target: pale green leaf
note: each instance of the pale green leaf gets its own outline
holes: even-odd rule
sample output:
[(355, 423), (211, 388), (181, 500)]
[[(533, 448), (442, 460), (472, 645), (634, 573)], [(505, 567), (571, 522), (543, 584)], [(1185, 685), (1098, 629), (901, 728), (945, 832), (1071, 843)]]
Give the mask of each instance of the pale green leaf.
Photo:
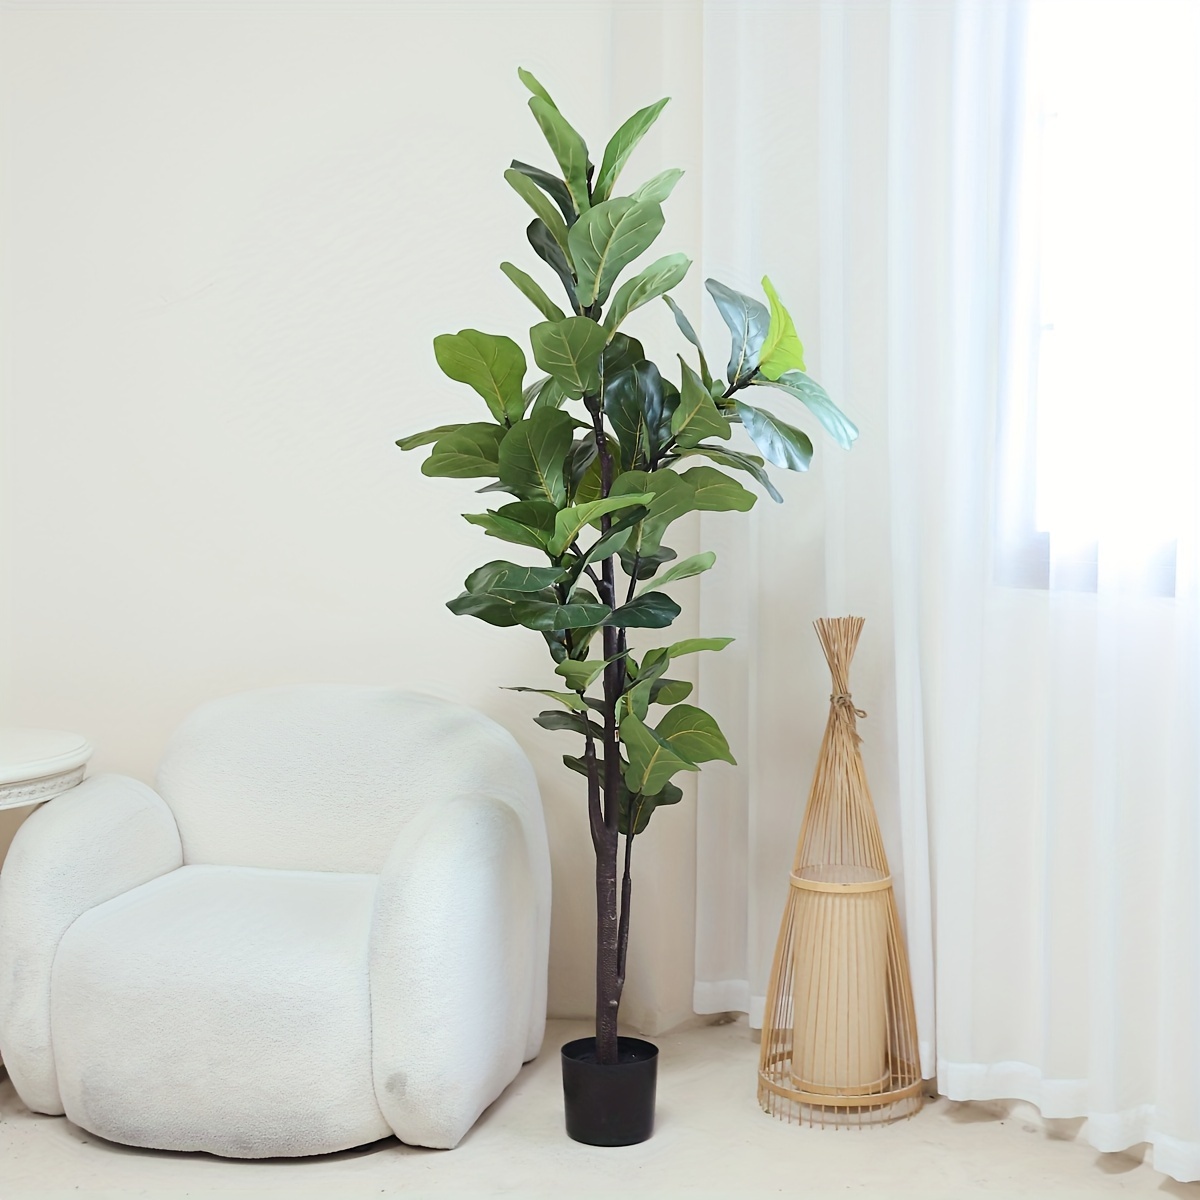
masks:
[(659, 259), (621, 285), (615, 295), (604, 320), (604, 327), (614, 332), (631, 312), (678, 285), (684, 277), (692, 262), (680, 252)]
[(764, 384), (784, 391), (807, 406), (830, 435), (844, 448), (849, 449), (859, 434), (858, 428), (834, 403), (822, 387), (814, 380), (799, 370), (791, 370), (785, 372), (777, 379)]
[(632, 152), (656, 120), (670, 98), (664, 98), (651, 105), (640, 110), (623, 123), (607, 144), (593, 188), (593, 202), (598, 203), (608, 199), (612, 193), (616, 180)]
[(508, 262), (501, 262), (500, 269), (549, 321), (560, 321), (566, 319), (566, 314), (552, 302), (538, 283), (525, 272)]
[(803, 346), (795, 329), (792, 318), (780, 300), (769, 278), (764, 275), (762, 284), (770, 303), (770, 321), (767, 335), (760, 352), (758, 370), (768, 380), (775, 380), (785, 371), (797, 370), (803, 372), (805, 368)]
[(636, 200), (662, 204), (669, 198), (675, 186), (685, 173), (681, 170), (676, 168), (670, 168), (659, 173), (638, 187), (632, 194), (632, 198)]
[(711, 569), (717, 557), (714, 552), (706, 551), (689, 557), (678, 562), (664, 573), (646, 584), (639, 591), (639, 595), (651, 588), (659, 588), (669, 583), (693, 577)]
[(813, 453), (812, 442), (804, 432), (782, 421), (769, 412), (737, 401), (736, 410), (751, 438), (767, 460), (777, 466), (796, 471), (806, 471), (810, 465)]
[(556, 515), (554, 535), (549, 544), (549, 553), (554, 556), (561, 555), (585, 527), (605, 514), (627, 508), (650, 504), (654, 499), (653, 493), (622, 493), (586, 503), (572, 505), (563, 509)]
[(732, 335), (732, 347), (727, 372), (729, 384), (740, 384), (751, 376), (758, 367), (760, 353), (770, 326), (770, 314), (767, 308), (758, 301), (712, 279), (707, 279), (706, 285)]

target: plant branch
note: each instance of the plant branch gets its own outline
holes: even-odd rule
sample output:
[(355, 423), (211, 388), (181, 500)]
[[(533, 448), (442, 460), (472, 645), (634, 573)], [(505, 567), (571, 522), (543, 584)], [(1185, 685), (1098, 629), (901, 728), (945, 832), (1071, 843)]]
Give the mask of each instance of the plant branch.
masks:
[(631, 884), (631, 854), (634, 835), (632, 831), (634, 820), (634, 798), (631, 797), (629, 811), (630, 830), (625, 836), (624, 871), (621, 892), (621, 909), (618, 930), (617, 977), (618, 1000), (622, 992), (626, 974), (626, 963), (630, 923)]

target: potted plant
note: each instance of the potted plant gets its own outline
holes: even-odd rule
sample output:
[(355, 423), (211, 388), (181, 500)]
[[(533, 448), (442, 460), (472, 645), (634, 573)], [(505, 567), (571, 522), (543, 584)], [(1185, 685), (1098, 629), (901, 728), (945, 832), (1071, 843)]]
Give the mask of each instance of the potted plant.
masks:
[[(583, 140), (535, 77), (521, 70), (531, 110), (558, 164), (558, 174), (514, 160), (504, 178), (535, 213), (526, 231), (529, 245), (562, 285), (563, 308), (526, 271), (507, 261), (500, 268), (541, 314), (528, 333), (533, 359), (543, 374), (529, 382), (524, 351), (509, 337), (466, 329), (434, 339), (435, 358), (445, 375), (474, 389), (486, 404), (486, 420), (441, 426), (398, 440), (402, 450), (433, 446), (421, 469), (428, 476), (491, 480), (480, 491), (506, 494), (485, 512), (464, 515), (491, 537), (535, 553), (538, 565), (496, 557), (471, 573), (449, 609), (502, 627), (519, 626), (541, 634), (552, 661), (557, 686), (516, 688), (546, 696), (557, 706), (536, 716), (539, 726), (580, 736), (582, 752), (563, 761), (586, 781), (587, 814), (597, 864), (596, 1035), (562, 1048), (568, 1134), (590, 1144), (615, 1145), (645, 1140), (652, 1130), (657, 1049), (647, 1041), (617, 1036), (631, 912), (633, 844), (658, 808), (680, 802), (683, 793), (672, 777), (712, 760), (735, 761), (714, 717), (686, 702), (693, 685), (668, 675), (672, 664), (689, 654), (723, 649), (729, 637), (690, 638), (637, 651), (633, 631), (667, 629), (681, 611), (668, 589), (713, 567), (716, 555), (705, 551), (680, 560), (664, 540), (673, 522), (693, 511), (749, 511), (757, 497), (727, 472), (744, 474), (781, 502), (763, 463), (803, 472), (814, 454), (810, 437), (757, 402), (766, 387), (805, 407), (840, 445), (849, 447), (858, 431), (805, 372), (803, 348), (790, 316), (766, 277), (767, 306), (710, 278), (705, 283), (733, 337), (726, 378), (714, 380), (694, 328), (670, 296), (691, 265), (682, 253), (667, 254), (621, 281), (622, 274), (651, 246), (664, 226), (663, 206), (683, 172), (667, 169), (633, 189), (617, 191), (623, 167), (668, 100), (640, 109), (614, 133), (596, 171)], [(634, 310), (662, 297), (695, 353), (694, 364), (679, 356), (677, 377), (669, 379), (624, 327)], [(738, 449), (731, 436), (739, 424), (763, 457)]]

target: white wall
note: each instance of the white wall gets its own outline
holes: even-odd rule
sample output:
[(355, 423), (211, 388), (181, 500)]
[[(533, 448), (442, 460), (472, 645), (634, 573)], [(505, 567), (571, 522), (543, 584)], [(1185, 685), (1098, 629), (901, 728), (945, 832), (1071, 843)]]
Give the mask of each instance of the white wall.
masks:
[[(505, 257), (539, 273), (522, 233), (529, 215), (501, 178), (512, 156), (549, 162), (514, 71), (524, 64), (540, 76), (600, 152), (604, 137), (633, 109), (669, 92), (676, 99), (629, 169), (642, 177), (671, 164), (690, 169), (670, 207), (661, 250), (695, 250), (699, 221), (697, 24), (682, 5), (591, 4), (10, 3), (1, 10), (3, 427), (2, 721), (78, 730), (98, 746), (94, 766), (150, 779), (168, 732), (200, 700), (240, 689), (299, 680), (393, 682), (473, 702), (511, 728), (535, 761), (543, 790), (555, 865), (551, 1008), (558, 1015), (590, 1012), (593, 898), (581, 786), (557, 761), (570, 742), (529, 722), (536, 705), (499, 687), (552, 679), (539, 637), (451, 616), (443, 606), (472, 567), (508, 551), (461, 520), (461, 511), (484, 508), (464, 482), (427, 480), (392, 444), (397, 435), (479, 413), (480, 402), (436, 371), (432, 336), (470, 325), (520, 338), (538, 317), (495, 268)], [(689, 804), (656, 817), (640, 860), (626, 1017), (653, 1032), (691, 1013), (695, 833)], [(678, 347), (656, 316), (635, 326), (668, 360)], [(699, 268), (684, 293), (698, 307)]]

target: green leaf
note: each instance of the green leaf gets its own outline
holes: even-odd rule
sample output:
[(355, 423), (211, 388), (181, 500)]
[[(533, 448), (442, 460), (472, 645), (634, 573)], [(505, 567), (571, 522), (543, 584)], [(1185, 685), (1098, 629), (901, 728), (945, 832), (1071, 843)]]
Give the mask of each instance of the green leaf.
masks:
[(699, 511), (748, 511), (756, 502), (757, 497), (732, 478), (710, 466), (696, 466), (680, 473), (682, 478), (691, 484), (695, 490), (694, 506)]
[(472, 572), (463, 583), (469, 593), (501, 592), (516, 593), (540, 592), (550, 587), (561, 579), (562, 571), (557, 567), (531, 567), (502, 560), (497, 560), (488, 563)]
[(604, 396), (604, 409), (617, 437), (621, 470), (626, 472), (643, 469), (662, 448), (661, 430), (665, 422), (665, 395), (661, 376), (656, 365), (644, 360), (605, 379)]
[(692, 261), (680, 252), (662, 257), (628, 280), (617, 290), (604, 321), (605, 328), (615, 331), (631, 312), (678, 285), (686, 274)]
[(581, 215), (586, 214), (590, 206), (587, 182), (588, 153), (583, 138), (565, 119), (551, 101), (536, 93), (529, 101), (529, 107), (538, 123), (563, 173), (564, 181), (576, 209)]
[(522, 500), (482, 514), (464, 514), (464, 519), (483, 528), (488, 535), (516, 544), (527, 546), (544, 551), (552, 533), (557, 509), (552, 503)]
[(687, 704), (679, 704), (669, 710), (655, 728), (656, 735), (676, 753), (689, 761), (697, 763), (718, 759), (737, 765), (726, 740), (714, 718), (703, 710)]
[(662, 297), (670, 308), (674, 316), (677, 326), (686, 339), (697, 349), (698, 353), (702, 379), (705, 386), (711, 393), (712, 389), (712, 378), (701, 343), (692, 325), (686, 316), (670, 296)]
[(676, 551), (668, 547), (659, 546), (652, 551), (639, 547), (631, 548), (627, 545), (620, 551), (622, 566), (627, 575), (640, 581), (651, 578), (664, 563), (678, 558)]
[(547, 501), (559, 509), (566, 501), (564, 470), (566, 457), (572, 446), (574, 421), (566, 412), (546, 408), (515, 424), (505, 436), (499, 447), (499, 476), (516, 494), (526, 500)]
[(658, 629), (668, 627), (682, 610), (667, 594), (656, 591), (649, 591), (611, 612), (601, 623), (608, 626)]
[(594, 430), (590, 430), (575, 442), (566, 462), (566, 476), (568, 483), (568, 495), (574, 498), (583, 479), (597, 458), (598, 449)]
[(780, 300), (768, 277), (764, 275), (762, 284), (770, 303), (770, 322), (768, 332), (760, 352), (758, 368), (760, 373), (769, 380), (775, 380), (783, 373), (790, 370), (805, 371), (803, 346), (795, 328), (792, 318)]
[(659, 807), (677, 804), (683, 797), (683, 791), (672, 782), (667, 782), (659, 792), (652, 796), (636, 795), (630, 792), (627, 786), (623, 786), (619, 797), (618, 816), (618, 832), (627, 837), (631, 829), (634, 836), (644, 832), (654, 811)]
[(509, 262), (501, 262), (500, 269), (535, 306), (548, 321), (562, 321), (567, 315), (551, 301), (543, 289), (532, 277)]
[(719, 411), (700, 377), (680, 358), (682, 373), (681, 400), (671, 419), (671, 432), (680, 446), (685, 447), (695, 446), (706, 437), (717, 436), (728, 440), (731, 430), (729, 422)]
[(763, 460), (756, 456), (720, 447), (701, 444), (693, 448), (679, 450), (680, 456), (702, 455), (721, 465), (744, 471), (752, 476), (768, 493), (776, 503), (783, 503), (783, 498), (763, 468)]
[(545, 408), (560, 408), (566, 398), (552, 376), (544, 376), (532, 383), (526, 386), (523, 392), (523, 397), (526, 403), (530, 408), (530, 414)]
[(631, 194), (634, 200), (663, 204), (672, 193), (675, 186), (685, 173), (679, 168), (670, 168), (659, 173), (644, 183)]
[(705, 651), (720, 651), (736, 640), (731, 637), (713, 637), (705, 638), (701, 637), (682, 640), (667, 647), (668, 657), (673, 659), (693, 653)]
[(626, 550), (633, 549), (635, 553), (653, 554), (658, 548), (663, 534), (672, 522), (694, 509), (694, 487), (671, 470), (659, 470), (651, 473), (636, 471), (625, 472), (615, 480), (610, 495), (636, 491), (654, 492), (654, 499), (649, 506), (649, 514), (641, 523), (636, 540), (627, 545)]
[(706, 285), (732, 335), (732, 349), (728, 367), (728, 379), (731, 385), (741, 383), (752, 375), (758, 366), (760, 353), (770, 326), (770, 312), (759, 301), (725, 286), (714, 279), (707, 279)]
[(510, 168), (504, 172), (504, 178), (510, 185), (526, 202), (545, 226), (570, 263), (571, 255), (568, 245), (568, 231), (566, 222), (551, 200), (525, 173)]
[(607, 144), (593, 189), (593, 202), (598, 203), (606, 200), (611, 196), (616, 180), (632, 152), (654, 123), (670, 98), (665, 98), (640, 110), (623, 123)]
[(587, 525), (605, 514), (624, 508), (650, 504), (654, 498), (653, 493), (622, 494), (586, 503), (574, 505), (563, 509), (556, 515), (554, 535), (548, 545), (548, 552), (555, 557), (561, 555)]
[(557, 604), (552, 602), (526, 599), (513, 605), (513, 614), (518, 622), (528, 628), (538, 630), (554, 630), (584, 628), (601, 624), (611, 612), (607, 605), (586, 603)]
[(619, 273), (651, 245), (663, 227), (664, 220), (661, 208), (656, 204), (622, 197), (604, 201), (582, 215), (569, 231), (568, 239), (578, 282), (577, 292), (580, 303), (586, 307), (598, 302), (604, 303)]
[(567, 660), (557, 665), (554, 672), (563, 677), (572, 689), (579, 692), (586, 690), (603, 672), (607, 664), (605, 660), (587, 660), (582, 662), (571, 660)]
[(598, 369), (599, 359), (607, 341), (606, 331), (597, 323), (584, 316), (574, 316), (561, 321), (548, 321), (531, 327), (530, 336), (535, 360), (540, 367), (554, 376), (567, 396), (576, 400), (586, 393), (596, 393), (600, 385)]
[(662, 587), (668, 583), (690, 578), (709, 570), (715, 562), (716, 556), (714, 552), (709, 551), (694, 555), (682, 560), (659, 577), (654, 580), (652, 585), (646, 585), (656, 588)]
[(461, 426), (446, 434), (437, 441), (431, 454), (422, 465), (422, 473), (431, 477), (465, 478), (492, 477), (499, 475), (498, 458), (500, 445), (507, 432), (503, 426), (486, 423), (470, 423)]
[(435, 442), (446, 435), (462, 428), (462, 423), (455, 423), (437, 427), (399, 439), (395, 443), (402, 451), (406, 451), (421, 447)]
[(581, 713), (587, 713), (587, 707), (581, 697), (573, 692), (564, 692), (520, 686), (514, 686), (503, 689), (518, 692), (542, 695), (553, 699), (573, 711)]
[(627, 713), (622, 719), (620, 725), (621, 738), (629, 758), (624, 780), (631, 791), (648, 795), (657, 792), (680, 770), (693, 771), (699, 770), (694, 763), (676, 751), (632, 713)]
[(514, 611), (518, 602), (528, 598), (518, 593), (502, 594), (489, 594), (466, 592), (446, 603), (447, 608), (456, 615), (470, 615), (498, 627), (511, 627), (519, 623)]
[(830, 435), (845, 449), (849, 449), (860, 434), (858, 428), (833, 402), (821, 385), (799, 370), (790, 370), (763, 385), (783, 390), (806, 405)]
[(510, 169), (518, 171), (528, 177), (553, 199), (568, 225), (572, 224), (577, 218), (573, 202), (564, 181), (560, 178), (529, 164), (514, 159), (510, 164)]
[(767, 411), (736, 401), (736, 410), (750, 436), (767, 460), (777, 466), (796, 471), (806, 471), (810, 465), (813, 453), (812, 444), (806, 433), (780, 420)]
[(535, 218), (527, 228), (527, 237), (530, 244), (539, 257), (555, 271), (563, 285), (572, 309), (577, 312), (579, 307), (576, 295), (574, 275), (565, 255), (554, 239), (548, 228), (540, 218)]
[(507, 337), (486, 334), (472, 329), (465, 329), (456, 334), (440, 335), (434, 339), (435, 355), (440, 369), (450, 378), (469, 385), (481, 395), (495, 419), (504, 425), (520, 419), (524, 411), (522, 383), (526, 368), (526, 360), (519, 346)]
[(604, 737), (602, 726), (580, 714), (555, 710), (547, 710), (534, 717), (535, 723), (548, 730), (563, 730), (585, 735), (590, 732), (595, 739), (600, 740)]
[(693, 691), (693, 685), (687, 681), (662, 678), (657, 680), (652, 684), (650, 692), (650, 702), (666, 705), (674, 705), (685, 699)]
[(523, 68), (518, 68), (518, 78), (532, 94), (540, 98), (553, 108), (557, 107), (547, 91), (531, 72)]

